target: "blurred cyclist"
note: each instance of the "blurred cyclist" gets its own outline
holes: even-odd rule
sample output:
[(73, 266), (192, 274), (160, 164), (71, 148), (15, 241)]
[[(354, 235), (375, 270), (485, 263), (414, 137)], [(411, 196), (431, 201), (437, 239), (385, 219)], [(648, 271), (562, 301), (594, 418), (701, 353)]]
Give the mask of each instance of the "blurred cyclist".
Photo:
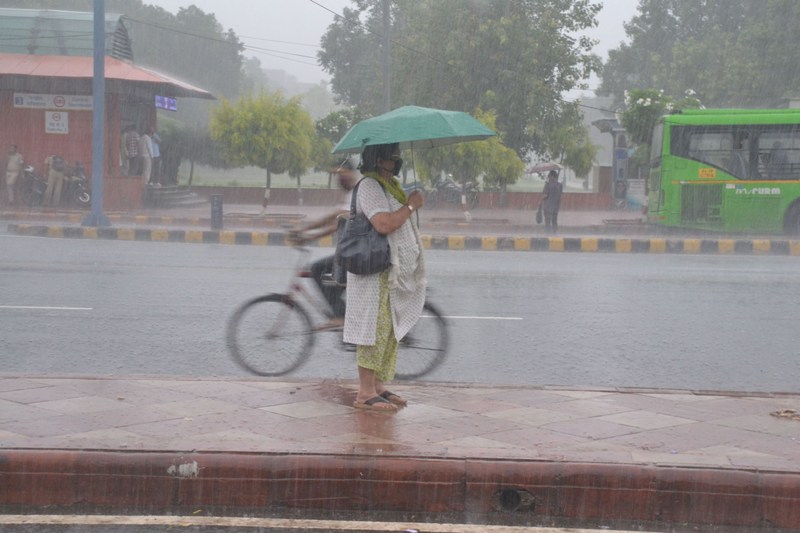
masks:
[[(346, 193), (337, 209), (323, 217), (302, 227), (292, 230), (289, 234), (290, 241), (300, 244), (333, 234), (337, 228), (339, 216), (349, 217), (352, 192), (353, 188), (361, 177), (351, 161), (347, 159), (336, 170), (339, 184)], [(340, 329), (344, 325), (345, 303), (342, 297), (345, 287), (337, 284), (330, 280), (322, 279), (333, 272), (334, 256), (331, 255), (318, 260), (311, 264), (310, 269), (312, 276), (329, 305), (331, 309), (333, 317), (329, 322), (316, 329)]]

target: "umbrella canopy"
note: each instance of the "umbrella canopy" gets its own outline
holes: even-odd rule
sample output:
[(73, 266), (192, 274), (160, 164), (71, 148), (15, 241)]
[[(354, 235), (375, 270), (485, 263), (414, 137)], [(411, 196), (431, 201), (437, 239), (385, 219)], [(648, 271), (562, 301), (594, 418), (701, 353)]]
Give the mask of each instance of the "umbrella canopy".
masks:
[(559, 171), (562, 169), (562, 166), (556, 163), (542, 163), (544, 164), (539, 164), (528, 169), (526, 172), (530, 174), (548, 172), (552, 170)]
[(365, 146), (383, 144), (400, 143), (400, 149), (415, 148), (429, 148), (462, 142), (482, 140), (497, 134), (468, 114), (463, 112), (443, 110), (413, 106), (404, 106), (378, 116), (360, 122), (354, 125), (333, 149), (333, 153), (360, 153)]

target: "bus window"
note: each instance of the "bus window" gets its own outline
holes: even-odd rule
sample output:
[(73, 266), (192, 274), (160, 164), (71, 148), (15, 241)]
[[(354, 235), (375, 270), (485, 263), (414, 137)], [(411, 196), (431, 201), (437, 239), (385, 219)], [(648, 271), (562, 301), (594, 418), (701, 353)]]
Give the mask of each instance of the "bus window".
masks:
[(733, 136), (731, 132), (718, 133), (714, 132), (699, 132), (692, 135), (689, 142), (689, 154), (691, 158), (717, 167), (724, 168), (726, 163), (730, 158), (733, 148)]
[(800, 132), (795, 128), (775, 127), (763, 130), (758, 140), (758, 170), (762, 179), (779, 180), (795, 180), (800, 179)]
[(749, 143), (745, 133), (734, 128), (710, 128), (690, 126), (686, 127), (673, 127), (672, 132), (673, 137), (671, 149), (671, 154), (701, 162), (721, 169), (727, 173), (739, 179), (747, 179), (749, 172)]

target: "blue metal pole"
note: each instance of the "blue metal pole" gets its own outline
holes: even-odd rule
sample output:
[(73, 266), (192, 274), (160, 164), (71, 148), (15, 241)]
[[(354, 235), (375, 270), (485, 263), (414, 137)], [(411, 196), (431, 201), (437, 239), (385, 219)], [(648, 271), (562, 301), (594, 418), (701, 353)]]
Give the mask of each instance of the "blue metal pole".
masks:
[(93, 30), (94, 34), (93, 45), (93, 83), (92, 87), (93, 95), (92, 166), (92, 191), (91, 212), (82, 222), (82, 226), (111, 226), (110, 222), (103, 213), (103, 186), (105, 161), (104, 157), (105, 93), (105, 71), (104, 67), (105, 55), (105, 0), (93, 0)]

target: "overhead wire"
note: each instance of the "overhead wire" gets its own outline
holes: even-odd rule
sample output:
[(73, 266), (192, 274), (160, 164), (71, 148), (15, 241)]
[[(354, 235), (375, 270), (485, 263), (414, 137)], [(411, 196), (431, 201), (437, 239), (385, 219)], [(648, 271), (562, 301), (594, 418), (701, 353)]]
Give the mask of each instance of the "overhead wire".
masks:
[(126, 16), (124, 18), (137, 23), (175, 33), (217, 42), (222, 44), (240, 47), (263, 55), (307, 65), (317, 65), (317, 62), (311, 63), (290, 57), (284, 56), (290, 56), (316, 60), (316, 57), (307, 55), (261, 47), (246, 44), (240, 40), (246, 38), (274, 42), (304, 46), (316, 46), (303, 43), (293, 43), (286, 41), (279, 41), (270, 39), (239, 36), (234, 33), (235, 42), (215, 36), (191, 32), (174, 27)]

